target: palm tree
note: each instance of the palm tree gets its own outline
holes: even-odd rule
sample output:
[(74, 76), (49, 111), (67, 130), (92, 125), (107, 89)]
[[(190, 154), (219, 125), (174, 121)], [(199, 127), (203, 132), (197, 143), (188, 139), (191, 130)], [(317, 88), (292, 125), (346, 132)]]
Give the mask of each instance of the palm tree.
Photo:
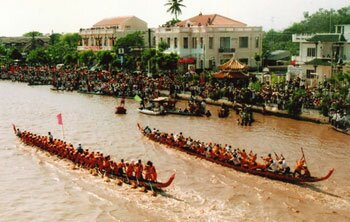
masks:
[(167, 11), (168, 12), (169, 12), (175, 16), (175, 20), (179, 19), (178, 18), (178, 14), (179, 16), (182, 13), (181, 8), (182, 7), (186, 7), (185, 5), (181, 4), (183, 1), (184, 0), (168, 0), (168, 2), (164, 5), (166, 6), (170, 6)]

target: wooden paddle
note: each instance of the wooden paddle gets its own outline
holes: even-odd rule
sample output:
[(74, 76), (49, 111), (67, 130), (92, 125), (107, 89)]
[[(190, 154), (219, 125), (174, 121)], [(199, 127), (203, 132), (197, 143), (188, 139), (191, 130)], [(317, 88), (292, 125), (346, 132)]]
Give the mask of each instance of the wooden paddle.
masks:
[(303, 149), (303, 147), (301, 147), (301, 149), (305, 163), (305, 165), (307, 165), (306, 160)]
[(152, 194), (153, 196), (157, 196), (157, 194), (154, 190), (152, 186), (151, 182), (149, 182), (150, 188), (151, 186)]

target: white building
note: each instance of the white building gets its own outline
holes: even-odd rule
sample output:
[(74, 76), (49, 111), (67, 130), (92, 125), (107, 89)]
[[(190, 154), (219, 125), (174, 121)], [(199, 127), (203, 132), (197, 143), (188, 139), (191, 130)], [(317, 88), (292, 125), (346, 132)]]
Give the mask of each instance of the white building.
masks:
[(343, 71), (344, 65), (345, 62), (350, 59), (350, 25), (337, 25), (335, 33), (300, 34), (293, 34), (293, 42), (296, 42), (300, 44), (299, 51), (299, 56), (293, 58), (296, 64), (301, 66), (303, 70), (303, 78), (309, 86), (316, 86), (319, 82), (323, 82), (327, 78), (331, 77), (335, 71)]
[(156, 46), (163, 41), (168, 43), (169, 47), (165, 52), (171, 52), (176, 53), (181, 57), (180, 62), (190, 63), (194, 63), (197, 68), (212, 68), (221, 64), (227, 61), (234, 56), (239, 61), (253, 67), (257, 66), (254, 58), (256, 54), (261, 55), (262, 49), (262, 40), (263, 34), (262, 27), (249, 27), (243, 23), (217, 14), (205, 15), (199, 14), (199, 15), (182, 21), (171, 27), (160, 27), (155, 29), (155, 38)]
[(90, 28), (85, 29), (81, 28), (79, 34), (82, 39), (80, 46), (78, 46), (78, 50), (92, 50), (96, 51), (101, 50), (111, 50), (113, 47), (117, 39), (124, 37), (128, 34), (138, 31), (144, 32), (145, 43), (147, 44), (148, 40), (148, 36), (147, 32), (148, 30), (146, 22), (134, 16), (123, 16), (121, 17), (107, 18), (100, 21), (95, 24)]

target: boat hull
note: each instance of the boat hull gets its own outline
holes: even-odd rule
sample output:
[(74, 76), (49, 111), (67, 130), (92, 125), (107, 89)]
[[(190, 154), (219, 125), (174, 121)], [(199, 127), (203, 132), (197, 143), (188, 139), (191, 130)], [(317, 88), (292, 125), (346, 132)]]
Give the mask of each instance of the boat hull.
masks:
[(160, 115), (164, 115), (165, 114), (160, 111), (154, 111), (146, 109), (138, 109), (139, 112), (144, 114), (151, 115), (156, 115), (156, 116)]
[[(171, 175), (166, 182), (154, 182), (146, 180), (139, 180), (135, 178), (128, 177), (124, 174), (120, 175), (111, 174), (107, 174), (104, 172), (100, 172), (98, 168), (85, 168), (83, 169), (91, 170), (95, 170), (101, 174), (105, 174), (108, 178), (113, 179), (117, 179), (127, 184), (137, 185), (135, 186), (138, 187), (143, 187), (149, 190), (157, 191), (161, 191), (165, 188), (171, 185), (175, 178), (175, 174)], [(30, 144), (24, 140), (22, 139), (24, 138), (19, 137), (21, 141), (25, 144), (29, 146), (35, 147), (42, 150), (46, 152), (49, 152), (46, 150), (41, 148), (40, 145), (33, 145), (35, 144), (39, 144), (39, 142), (34, 141)], [(17, 135), (17, 131), (15, 126), (13, 124), (13, 129), (15, 134)], [(74, 163), (71, 159), (66, 159), (73, 162)], [(51, 153), (53, 155), (57, 155), (52, 153)], [(112, 171), (113, 170), (109, 171), (112, 172)]]
[(235, 165), (227, 162), (220, 161), (216, 159), (200, 154), (188, 148), (162, 143), (154, 138), (150, 136), (145, 134), (140, 125), (138, 123), (138, 127), (142, 134), (151, 140), (158, 143), (167, 145), (167, 147), (175, 149), (197, 157), (198, 158), (204, 159), (217, 164), (236, 170), (242, 172), (260, 176), (275, 180), (291, 183), (297, 184), (304, 183), (317, 182), (322, 181), (327, 179), (333, 174), (334, 170), (334, 169), (329, 170), (329, 171), (326, 176), (320, 177), (295, 177), (290, 174), (286, 175), (286, 174), (270, 172), (271, 171), (266, 171), (250, 169), (246, 167), (240, 166)]

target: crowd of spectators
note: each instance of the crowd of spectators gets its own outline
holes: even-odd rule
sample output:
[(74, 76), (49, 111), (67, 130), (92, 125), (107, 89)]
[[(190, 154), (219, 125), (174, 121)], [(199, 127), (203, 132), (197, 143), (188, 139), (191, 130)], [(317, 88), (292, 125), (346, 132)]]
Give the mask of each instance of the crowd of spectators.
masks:
[(319, 109), (326, 94), (331, 99), (327, 101), (327, 105), (339, 104), (344, 105), (344, 98), (333, 98), (336, 90), (326, 83), (316, 88), (306, 88), (300, 84), (300, 79), (273, 85), (269, 84), (261, 84), (258, 89), (250, 86), (244, 87), (240, 84), (232, 81), (211, 79), (210, 81), (201, 81), (179, 80), (175, 74), (170, 74), (154, 77), (149, 77), (144, 73), (137, 73), (137, 74), (119, 71), (115, 71), (111, 72), (102, 70), (94, 71), (78, 68), (61, 68), (45, 66), (36, 67), (20, 66), (1, 67), (0, 72), (0, 78), (8, 78), (16, 81), (27, 82), (32, 85), (39, 84), (51, 84), (55, 90), (75, 90), (81, 92), (110, 95), (124, 97), (131, 97), (138, 95), (142, 97), (155, 97), (159, 96), (161, 90), (169, 90), (170, 94), (174, 94), (184, 92), (190, 92), (192, 96), (199, 96), (203, 98), (210, 98), (216, 100), (223, 98), (233, 102), (256, 105), (276, 105), (278, 109), (282, 110), (286, 109), (287, 104), (296, 94), (297, 90), (304, 92), (297, 98), (304, 108), (315, 109)]

